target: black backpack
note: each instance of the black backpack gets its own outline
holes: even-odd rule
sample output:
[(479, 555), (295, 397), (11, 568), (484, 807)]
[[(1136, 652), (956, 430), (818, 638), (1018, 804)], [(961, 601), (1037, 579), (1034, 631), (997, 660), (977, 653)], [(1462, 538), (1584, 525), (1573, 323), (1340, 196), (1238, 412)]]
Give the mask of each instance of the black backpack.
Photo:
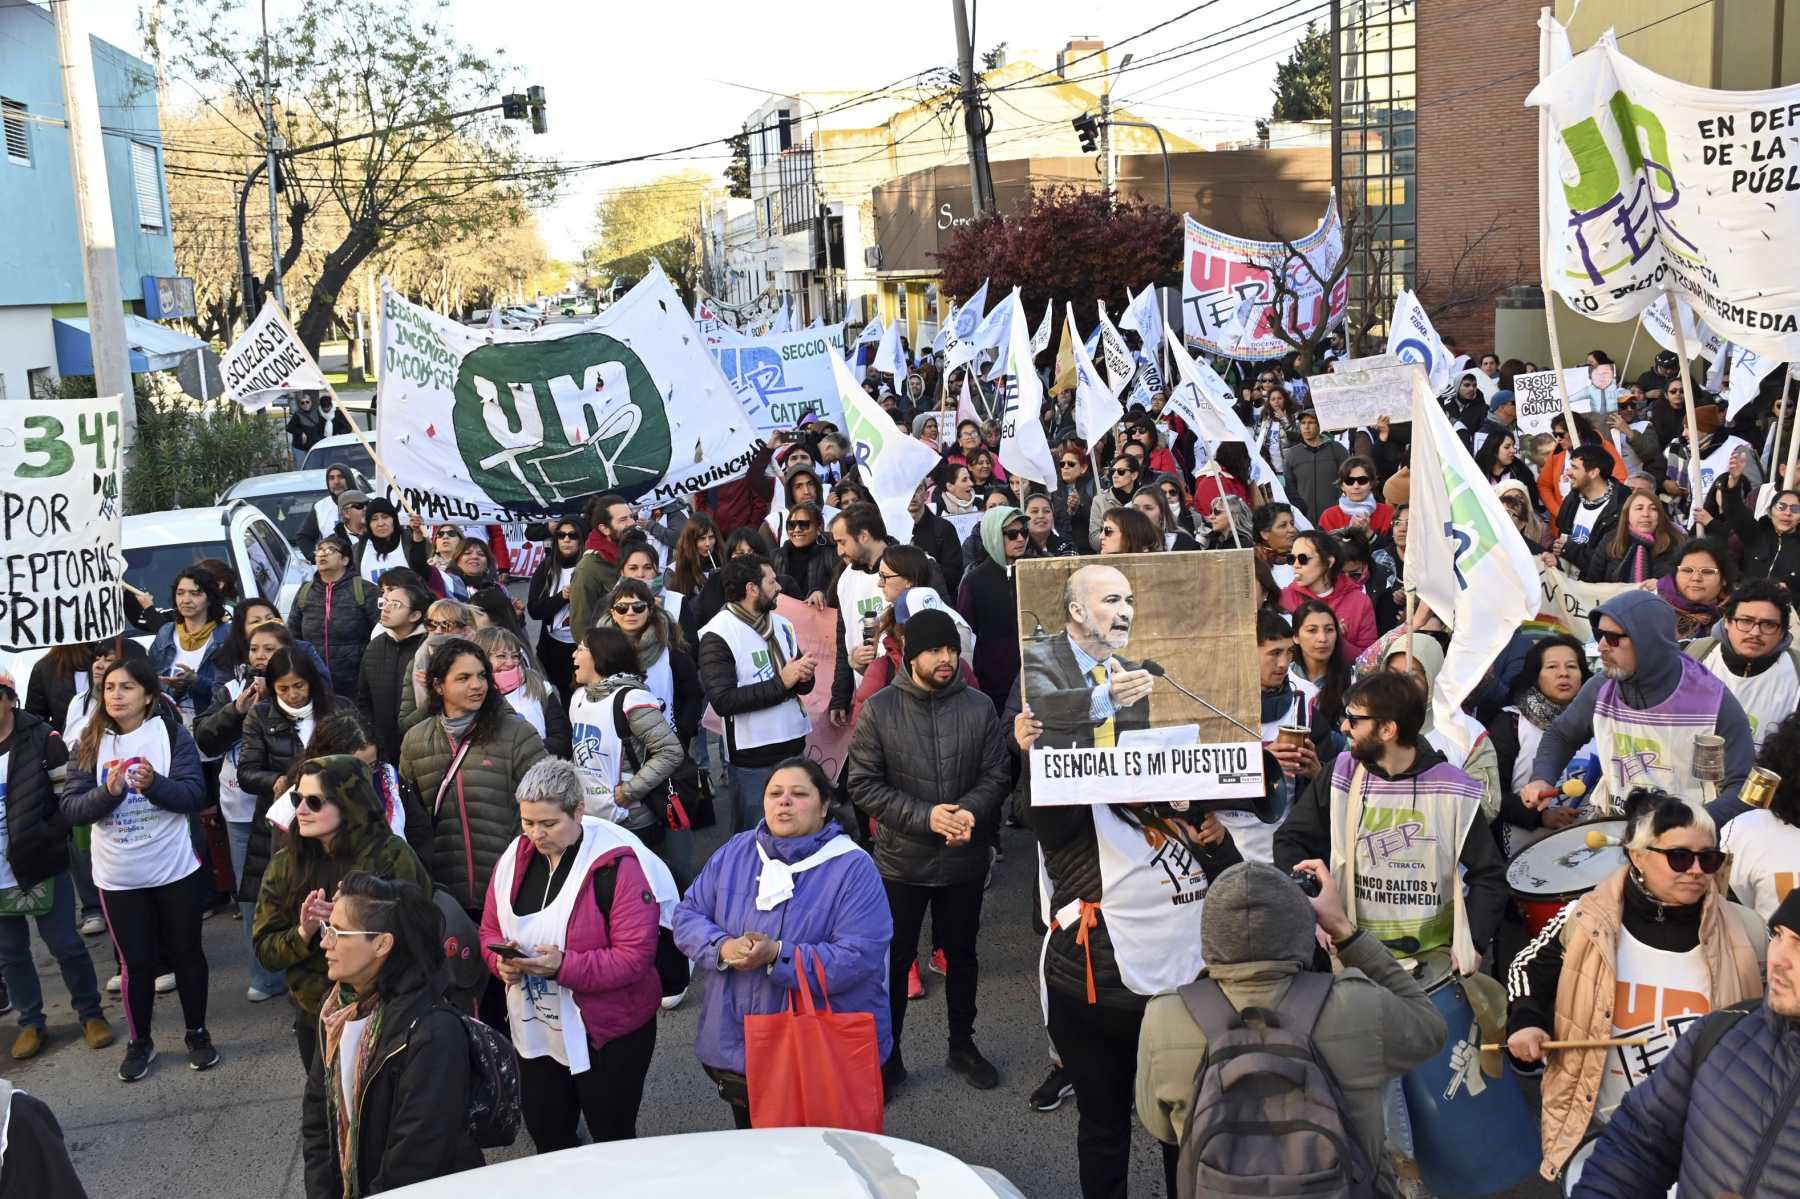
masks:
[(470, 1071), (470, 1086), (464, 1125), (474, 1143), (484, 1149), (507, 1147), (514, 1143), (521, 1118), (522, 1095), (518, 1058), (510, 1040), (499, 1031), (470, 1016), (459, 1012), (468, 1044)]
[[(685, 994), (689, 983), (691, 967), (688, 960), (675, 943), (671, 929), (661, 924), (659, 919), (659, 931), (654, 961), (661, 987), (661, 994), (666, 998)], [(610, 911), (614, 898), (617, 880), (616, 863), (606, 865), (595, 873), (595, 891), (602, 915), (607, 924), (610, 936)]]
[(1318, 1055), (1311, 1035), (1333, 984), (1329, 974), (1304, 971), (1296, 975), (1276, 1009), (1235, 1008), (1215, 981), (1203, 977), (1177, 991), (1207, 1038), (1207, 1051), (1195, 1075), (1194, 1092), (1181, 1142), (1177, 1175), (1179, 1199), (1280, 1195), (1303, 1199), (1361, 1199), (1376, 1196), (1376, 1171), (1344, 1113), (1344, 1099), (1337, 1082)]

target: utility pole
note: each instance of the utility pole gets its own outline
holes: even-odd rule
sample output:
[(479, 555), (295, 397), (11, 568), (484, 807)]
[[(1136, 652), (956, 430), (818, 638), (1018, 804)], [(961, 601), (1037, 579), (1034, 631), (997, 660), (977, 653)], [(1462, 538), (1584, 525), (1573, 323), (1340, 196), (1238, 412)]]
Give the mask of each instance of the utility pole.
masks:
[(90, 36), (80, 0), (54, 0), (51, 5), (57, 33), (78, 231), (81, 246), (91, 352), (97, 396), (122, 395), (121, 466), (127, 465), (136, 440), (136, 414), (110, 194), (93, 71)]
[(952, 0), (958, 48), (958, 59), (962, 85), (961, 97), (970, 165), (972, 197), (976, 216), (992, 211), (995, 206), (985, 138), (984, 110), (979, 102), (978, 81), (974, 66), (974, 53), (967, 12), (963, 0)]
[(1116, 197), (1117, 165), (1110, 130), (1111, 126), (1110, 111), (1110, 87), (1101, 95), (1099, 131), (1101, 160), (1103, 164), (1103, 177), (1105, 192), (1110, 204)]
[(279, 307), (286, 311), (285, 297), (282, 279), (277, 188), (279, 137), (274, 125), (269, 35), (267, 13), (267, 0), (261, 0), (263, 75), (262, 82), (266, 160), (269, 206), (269, 220), (273, 293)]

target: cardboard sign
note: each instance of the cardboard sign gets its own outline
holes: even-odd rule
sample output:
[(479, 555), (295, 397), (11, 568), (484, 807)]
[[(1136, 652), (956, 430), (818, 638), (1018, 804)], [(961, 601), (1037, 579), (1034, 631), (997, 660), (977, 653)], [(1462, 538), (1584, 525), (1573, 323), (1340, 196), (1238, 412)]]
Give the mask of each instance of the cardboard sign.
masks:
[[(1424, 380), (1423, 372), (1416, 363), (1399, 361), (1392, 355), (1381, 355), (1393, 363), (1354, 369), (1338, 369), (1310, 380), (1313, 402), (1323, 431), (1373, 426), (1383, 415), (1395, 424), (1410, 421), (1412, 398), (1416, 380)], [(1378, 359), (1363, 359), (1357, 361), (1374, 363)]]

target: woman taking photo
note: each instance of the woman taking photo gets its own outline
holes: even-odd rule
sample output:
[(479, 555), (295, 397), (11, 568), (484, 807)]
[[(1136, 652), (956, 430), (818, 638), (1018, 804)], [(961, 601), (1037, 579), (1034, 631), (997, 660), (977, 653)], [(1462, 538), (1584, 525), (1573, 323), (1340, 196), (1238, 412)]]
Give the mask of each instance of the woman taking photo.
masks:
[(1323, 511), (1318, 522), (1319, 528), (1330, 533), (1351, 528), (1361, 528), (1378, 537), (1391, 532), (1395, 509), (1375, 495), (1376, 472), (1373, 462), (1366, 457), (1352, 456), (1341, 465), (1338, 476), (1340, 494), (1337, 502)]
[(1591, 555), (1587, 582), (1637, 583), (1658, 580), (1673, 572), (1682, 542), (1681, 535), (1671, 524), (1663, 507), (1654, 497), (1635, 491), (1625, 501), (1615, 532), (1598, 546)]
[(1168, 501), (1160, 487), (1153, 484), (1139, 488), (1132, 498), (1132, 506), (1148, 518), (1156, 528), (1162, 539), (1164, 549), (1169, 551), (1196, 550), (1200, 548), (1198, 541), (1175, 523), (1175, 518)]
[(563, 517), (550, 522), (548, 550), (530, 580), (526, 612), (542, 626), (537, 645), (537, 657), (546, 677), (560, 694), (568, 694), (573, 684), (573, 649), (577, 634), (571, 629), (569, 598), (574, 569), (582, 554), (587, 534), (585, 524), (577, 518)]
[[(685, 636), (670, 614), (657, 605), (649, 588), (638, 580), (622, 579), (611, 594), (597, 627), (614, 627), (630, 641), (637, 655), (637, 670), (646, 689), (660, 702), (682, 746), (689, 745), (698, 732), (706, 701), (695, 662), (688, 651)], [(600, 678), (590, 678), (587, 683), (599, 682)]]
[(487, 655), (493, 670), (493, 682), (513, 711), (528, 724), (543, 742), (547, 752), (553, 756), (567, 759), (571, 752), (571, 735), (567, 713), (567, 700), (546, 682), (530, 661), (522, 639), (503, 628), (485, 628), (477, 631), (472, 639)]
[(343, 879), (317, 934), (325, 956), (327, 979), (318, 1030), (318, 1045), (303, 1097), (301, 1135), (307, 1199), (332, 1199), (376, 1194), (484, 1165), (484, 1156), (468, 1133), (465, 1121), (471, 1085), (469, 1036), (458, 1013), (444, 1004), (443, 918), (425, 889), (354, 870)]
[(1099, 523), (1097, 550), (1102, 555), (1160, 552), (1165, 550), (1166, 543), (1164, 535), (1152, 520), (1130, 504), (1107, 510)]
[(1675, 638), (1683, 644), (1711, 634), (1735, 581), (1735, 569), (1723, 544), (1708, 538), (1689, 541), (1679, 548), (1672, 573), (1656, 578), (1654, 585), (1655, 593), (1675, 610)]
[(485, 901), (480, 941), (486, 966), (504, 984), (511, 1040), (520, 1057), (523, 1120), (539, 1154), (577, 1146), (577, 1122), (584, 1119), (592, 1142), (634, 1139), (644, 1083), (654, 1052), (661, 989), (655, 959), (663, 911), (673, 910), (678, 893), (666, 869), (639, 841), (609, 822), (584, 814), (585, 781), (573, 763), (547, 759), (528, 771), (517, 794), (522, 834), (496, 867)]
[(151, 1034), (156, 975), (164, 962), (173, 968), (183, 1016), (190, 1069), (206, 1071), (221, 1060), (206, 1028), (208, 967), (201, 940), (202, 908), (209, 890), (190, 838), (189, 817), (209, 804), (199, 752), (186, 728), (163, 701), (157, 673), (146, 658), (126, 658), (108, 666), (100, 683), (100, 705), (84, 728), (69, 767), (61, 815), (70, 825), (93, 825), (91, 844), (93, 876), (120, 961), (130, 1045), (117, 1074), (126, 1083), (141, 1080), (158, 1054)]
[[(1564, 909), (1515, 958), (1509, 970), (1508, 1051), (1517, 1062), (1544, 1065), (1541, 1112), (1544, 1178), (1554, 1179), (1596, 1121), (1606, 1122), (1631, 1088), (1644, 1079), (1690, 1018), (1760, 996), (1768, 935), (1752, 911), (1727, 901), (1712, 879), (1723, 864), (1712, 819), (1701, 806), (1653, 789), (1637, 788), (1624, 799), (1627, 864)], [(1545, 1051), (1546, 1040), (1603, 1040), (1622, 1036), (1649, 1036), (1651, 1049), (1626, 1054), (1602, 1047)], [(1680, 1005), (1669, 1002), (1615, 1006), (1615, 994), (1681, 997)]]
[[(1342, 720), (1344, 696), (1353, 682), (1352, 660), (1346, 652), (1337, 615), (1325, 601), (1314, 599), (1303, 602), (1293, 612), (1292, 621), (1295, 637), (1295, 654), (1289, 671), (1317, 694), (1308, 715), (1314, 743), (1323, 746), (1334, 744)], [(1322, 749), (1319, 755), (1323, 761), (1327, 756)]]
[(385, 880), (410, 882), (429, 892), (429, 875), (403, 838), (390, 828), (367, 763), (345, 754), (309, 758), (298, 770), (295, 807), (286, 843), (269, 864), (261, 882), (252, 929), (256, 958), (265, 969), (285, 973), (286, 988), (295, 1012), (293, 1026), (303, 1067), (310, 1073), (320, 1034), (319, 1012), (329, 985), (326, 959), (318, 938), (340, 884), (353, 871), (365, 871)]
[[(1696, 519), (1714, 537), (1726, 532), (1735, 534), (1742, 548), (1741, 578), (1768, 578), (1786, 585), (1791, 595), (1800, 595), (1800, 490), (1784, 488), (1776, 490), (1766, 516), (1754, 517), (1734, 479), (1729, 477), (1715, 485), (1717, 516), (1710, 510), (1716, 505), (1711, 501), (1696, 514)], [(1724, 529), (1712, 529), (1709, 523), (1717, 518), (1723, 525)]]
[(1363, 587), (1342, 575), (1342, 554), (1334, 537), (1321, 531), (1310, 530), (1296, 536), (1291, 557), (1295, 579), (1282, 590), (1282, 607), (1291, 614), (1309, 599), (1323, 600), (1337, 614), (1346, 655), (1353, 660), (1374, 643), (1378, 636), (1372, 603)]
[(815, 996), (821, 969), (833, 1011), (872, 1013), (879, 1056), (887, 1062), (893, 1048), (887, 978), (892, 921), (882, 881), (873, 862), (827, 814), (832, 785), (816, 762), (794, 757), (776, 765), (765, 788), (759, 826), (735, 836), (712, 855), (674, 913), (674, 938), (682, 952), (701, 966), (696, 972), (703, 982), (702, 1016), (693, 1051), (731, 1109), (736, 1128), (751, 1127), (744, 1050), (744, 1017), (787, 1011), (797, 990), (796, 971), (804, 968)]
[(196, 715), (211, 706), (216, 679), (214, 665), (215, 656), (230, 632), (225, 604), (215, 575), (195, 565), (179, 573), (171, 586), (176, 619), (158, 629), (149, 653), (165, 689), (177, 700), (184, 721), (191, 725)]
[(685, 829), (672, 839), (668, 827), (668, 786), (688, 762), (660, 699), (646, 688), (640, 670), (638, 650), (620, 629), (592, 629), (577, 651), (577, 678), (588, 681), (578, 688), (569, 708), (575, 735), (574, 763), (591, 777), (599, 794), (610, 798), (609, 810), (596, 813), (628, 829), (665, 861), (680, 885), (692, 878), (692, 833)]
[(1532, 778), (1532, 766), (1543, 734), (1573, 699), (1590, 676), (1582, 643), (1564, 633), (1537, 639), (1523, 662), (1511, 701), (1487, 727), (1502, 788), (1499, 820), (1492, 823), (1503, 854), (1509, 860), (1541, 838), (1576, 821), (1578, 808), (1555, 806), (1541, 811), (1524, 806), (1518, 792)]

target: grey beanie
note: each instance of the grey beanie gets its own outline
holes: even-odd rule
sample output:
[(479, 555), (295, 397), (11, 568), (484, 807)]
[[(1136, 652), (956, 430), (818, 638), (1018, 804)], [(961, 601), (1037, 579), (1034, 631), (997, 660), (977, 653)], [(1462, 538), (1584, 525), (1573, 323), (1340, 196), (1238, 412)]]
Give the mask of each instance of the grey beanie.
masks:
[(1202, 916), (1201, 945), (1204, 958), (1209, 965), (1226, 965), (1257, 961), (1294, 961), (1303, 966), (1311, 965), (1316, 945), (1314, 912), (1307, 897), (1292, 880), (1273, 866), (1258, 862), (1244, 862), (1226, 869), (1206, 892)]

